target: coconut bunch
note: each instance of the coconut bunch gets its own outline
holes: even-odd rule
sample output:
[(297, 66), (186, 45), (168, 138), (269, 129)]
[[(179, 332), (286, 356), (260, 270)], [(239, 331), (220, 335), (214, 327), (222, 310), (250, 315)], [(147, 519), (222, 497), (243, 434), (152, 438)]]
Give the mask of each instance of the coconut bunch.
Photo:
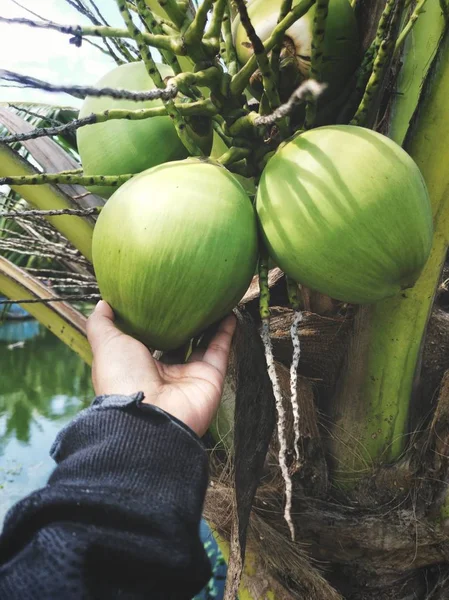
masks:
[[(199, 156), (194, 158), (171, 114), (133, 121), (134, 116), (81, 127), (77, 132), (78, 147), (85, 176), (99, 177), (138, 174), (112, 194), (114, 187), (93, 185), (89, 189), (109, 200), (99, 217), (93, 240), (93, 261), (102, 296), (111, 303), (125, 329), (155, 349), (168, 350), (179, 347), (231, 310), (243, 296), (256, 270), (259, 253), (257, 231), (261, 232), (262, 247), (293, 282), (345, 302), (369, 304), (413, 286), (428, 256), (432, 237), (431, 209), (424, 181), (412, 159), (395, 143), (378, 133), (353, 125), (333, 125), (304, 130), (304, 102), (282, 119), (290, 121), (285, 140), (280, 132), (285, 123), (272, 120), (278, 137), (260, 150), (260, 140), (253, 142), (264, 159), (254, 164), (246, 147), (231, 147), (242, 160), (226, 162), (227, 156), (211, 156), (212, 144), (219, 145), (213, 133), (214, 117), (201, 114), (184, 118)], [(319, 71), (322, 92), (314, 99), (315, 123), (320, 124), (320, 113), (343, 89), (359, 64), (358, 35), (354, 12), (348, 0), (332, 0), (324, 13), (318, 2), (284, 31), (281, 44), (266, 56), (269, 62), (278, 54), (277, 76), (282, 98), (287, 97)], [(232, 20), (232, 39), (238, 61), (243, 67), (254, 58), (254, 39), (266, 44), (282, 16), (283, 1), (254, 0)], [(119, 66), (99, 80), (97, 87), (144, 92), (157, 89), (155, 79), (161, 78), (167, 86), (176, 84), (175, 72), (166, 64), (155, 64), (158, 78), (144, 61)], [(135, 100), (87, 97), (79, 117), (135, 109)], [(260, 90), (250, 82), (242, 110), (256, 101), (270, 106), (269, 94), (264, 89), (260, 68), (252, 76), (262, 81)], [(202, 92), (187, 84), (177, 99), (189, 106), (189, 98)], [(162, 98), (141, 102), (140, 111), (163, 109)], [(314, 45), (314, 28), (324, 28), (321, 42), (319, 62)], [(238, 176), (237, 164), (242, 162), (243, 178)], [(292, 120), (303, 118), (302, 127), (292, 124)], [(225, 123), (223, 137), (233, 128)]]

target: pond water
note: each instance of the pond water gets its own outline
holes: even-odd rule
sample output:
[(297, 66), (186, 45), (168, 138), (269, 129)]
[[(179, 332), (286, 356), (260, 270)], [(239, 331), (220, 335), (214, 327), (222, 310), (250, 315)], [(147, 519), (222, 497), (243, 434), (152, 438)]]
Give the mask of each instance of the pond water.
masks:
[(28, 493), (45, 484), (54, 466), (48, 452), (57, 433), (77, 412), (90, 403), (93, 393), (90, 380), (90, 369), (66, 346), (47, 330), (32, 320), (20, 321), (7, 321), (0, 325), (0, 523), (11, 505)]
[[(54, 466), (49, 451), (58, 431), (79, 411), (90, 404), (94, 395), (90, 377), (90, 368), (72, 351), (47, 330), (33, 320), (0, 322), (0, 528), (7, 511), (13, 504), (29, 493), (45, 484)], [(225, 568), (214, 539), (206, 524), (202, 523), (201, 532), (204, 543), (214, 569), (215, 578), (196, 600), (218, 600), (222, 597)]]

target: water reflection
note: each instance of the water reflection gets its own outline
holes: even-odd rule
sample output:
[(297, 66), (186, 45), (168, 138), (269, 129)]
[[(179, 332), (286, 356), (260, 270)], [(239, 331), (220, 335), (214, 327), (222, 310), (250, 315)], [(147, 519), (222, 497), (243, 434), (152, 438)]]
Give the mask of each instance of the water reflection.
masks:
[[(32, 339), (25, 340), (19, 345), (0, 342), (0, 416), (5, 418), (5, 427), (0, 439), (0, 453), (9, 437), (13, 436), (23, 443), (30, 443), (30, 428), (33, 421), (40, 417), (44, 417), (49, 420), (68, 419), (77, 413), (82, 408), (81, 404), (90, 402), (92, 393), (90, 378), (90, 369), (66, 346), (47, 330), (39, 327)], [(9, 328), (8, 341), (16, 342), (20, 333), (24, 333), (23, 324), (9, 322), (0, 326), (0, 335), (4, 327)], [(14, 327), (19, 330), (17, 336), (12, 335)]]
[(90, 370), (79, 357), (52, 334), (34, 321), (9, 321), (0, 324), (0, 524), (9, 505), (35, 489), (45, 484), (54, 464), (49, 455), (51, 445), (56, 435), (63, 425), (92, 400), (93, 394), (90, 379)]

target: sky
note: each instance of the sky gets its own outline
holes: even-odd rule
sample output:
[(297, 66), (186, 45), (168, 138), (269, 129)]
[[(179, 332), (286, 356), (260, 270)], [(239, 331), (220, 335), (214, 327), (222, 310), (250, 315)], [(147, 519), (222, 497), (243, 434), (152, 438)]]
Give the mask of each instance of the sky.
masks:
[[(89, 44), (84, 42), (80, 49), (69, 43), (70, 36), (53, 31), (0, 22), (0, 68), (30, 75), (53, 83), (87, 85), (93, 85), (109, 70), (116, 65), (111, 59)], [(92, 24), (63, 0), (17, 0), (23, 6), (44, 17), (61, 24)], [(0, 102), (17, 102), (22, 101), (80, 107), (81, 101), (64, 94), (54, 94), (37, 90), (0, 87)], [(21, 17), (37, 20), (34, 16), (28, 13), (12, 0), (0, 0), (1, 15), (8, 18)], [(115, 0), (96, 0), (97, 5), (111, 24), (123, 26), (120, 16), (117, 11)]]

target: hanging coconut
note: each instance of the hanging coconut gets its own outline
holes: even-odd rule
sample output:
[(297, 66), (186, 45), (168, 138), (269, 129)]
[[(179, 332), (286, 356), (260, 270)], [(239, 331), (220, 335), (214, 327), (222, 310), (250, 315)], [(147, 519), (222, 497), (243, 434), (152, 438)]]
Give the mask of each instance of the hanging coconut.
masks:
[[(326, 83), (328, 87), (323, 97), (324, 100), (339, 93), (345, 85), (358, 64), (359, 56), (359, 45), (357, 25), (354, 12), (348, 0), (330, 0), (326, 22), (321, 73), (321, 81)], [(280, 93), (282, 101), (286, 101), (290, 95), (310, 74), (312, 48), (312, 34), (315, 9), (314, 5), (286, 31), (281, 51), (280, 74)], [(257, 34), (262, 42), (266, 42), (276, 26), (283, 0), (253, 0), (247, 6), (248, 14)], [(238, 58), (241, 63), (245, 64), (253, 54), (253, 49), (239, 16), (234, 19), (232, 30)], [(252, 80), (252, 90), (258, 98), (261, 92), (261, 74), (257, 72)], [(293, 7), (299, 4), (300, 0), (293, 0)]]
[(386, 137), (371, 130), (353, 126), (329, 126), (315, 129), (297, 136), (282, 146), (270, 160), (263, 172), (257, 194), (257, 211), (264, 237), (270, 253), (282, 269), (297, 282), (339, 300), (355, 303), (369, 303), (388, 297), (414, 284), (429, 255), (432, 241), (432, 214), (426, 186), (417, 165), (401, 147)]
[(158, 166), (139, 174), (116, 191), (100, 214), (93, 234), (93, 262), (98, 283), (102, 296), (113, 308), (121, 328), (153, 348), (167, 350), (176, 348), (230, 311), (245, 293), (253, 276), (257, 259), (257, 228), (255, 211), (244, 189), (231, 173), (209, 160), (189, 159)]
[[(83, 127), (77, 130), (77, 143), (85, 175), (115, 175), (141, 172), (156, 165), (169, 161), (187, 158), (189, 153), (182, 143), (169, 116), (161, 116), (135, 121), (124, 119), (112, 120)], [(117, 67), (108, 73), (97, 83), (96, 87), (106, 87), (136, 91), (148, 91), (156, 88), (143, 62), (134, 62)], [(133, 110), (163, 106), (163, 101), (158, 99), (140, 102), (104, 97), (87, 97), (81, 108), (79, 117), (84, 118), (91, 114), (113, 109)], [(201, 117), (195, 117), (190, 121), (195, 133), (195, 141), (208, 155), (212, 144), (212, 134), (209, 120)], [(90, 189), (96, 193), (107, 198), (113, 193), (115, 188), (98, 186)], [(171, 68), (163, 64), (157, 65), (163, 79), (173, 75)]]

